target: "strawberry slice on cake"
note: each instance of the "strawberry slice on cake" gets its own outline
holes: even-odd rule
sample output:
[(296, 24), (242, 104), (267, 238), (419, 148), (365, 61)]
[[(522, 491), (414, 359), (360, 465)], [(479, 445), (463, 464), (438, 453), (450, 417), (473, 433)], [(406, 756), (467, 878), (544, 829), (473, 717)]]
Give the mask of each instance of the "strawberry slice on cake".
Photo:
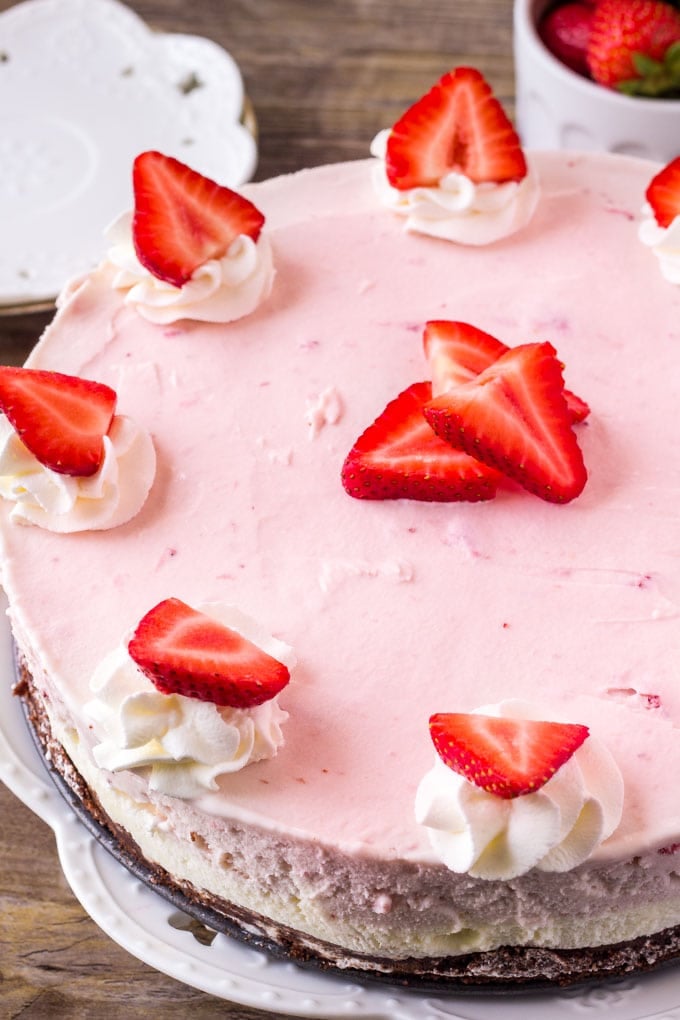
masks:
[(176, 598), (168, 598), (153, 607), (140, 621), (128, 646), (130, 656), (139, 668), (162, 694), (177, 694), (223, 706), (242, 709), (252, 708), (272, 699), (288, 684), (291, 676), (287, 667), (240, 633)]
[[(477, 327), (465, 322), (446, 320), (431, 320), (426, 323), (423, 336), (424, 350), (430, 368), (433, 398), (462, 383), (469, 382), (491, 365), (510, 349), (506, 344)], [(580, 423), (588, 416), (590, 408), (582, 399), (565, 388), (564, 393), (573, 423)]]
[(580, 724), (491, 716), (473, 713), (437, 713), (429, 719), (430, 734), (438, 755), (447, 766), (481, 789), (503, 799), (511, 799), (535, 792), (547, 783), (584, 742), (589, 735), (589, 728)]
[(410, 386), (389, 403), (373, 424), (359, 437), (345, 460), (341, 473), (343, 486), (350, 496), (360, 499), (393, 499), (406, 498), (425, 501), (487, 500), (495, 495), (499, 473), (439, 438), (425, 420), (423, 408), (431, 398), (432, 392), (430, 382), (418, 382)]
[(257, 242), (265, 217), (249, 200), (236, 192), (215, 182), (175, 159), (156, 151), (145, 151), (136, 158), (133, 168), (133, 184), (135, 204), (132, 226), (134, 247), (140, 263), (154, 276), (180, 288), (190, 279), (197, 268), (212, 259), (218, 259), (225, 255), (234, 241), (242, 234)]
[(643, 211), (643, 218), (639, 225), (638, 235), (641, 242), (651, 250), (658, 261), (660, 271), (664, 279), (676, 286), (680, 284), (680, 155), (672, 160), (654, 175), (648, 183), (645, 191), (646, 205)]
[(646, 198), (653, 212), (655, 220), (659, 226), (665, 228), (669, 227), (680, 214), (680, 155), (668, 164), (651, 179), (646, 191)]
[(519, 138), (504, 110), (480, 72), (470, 67), (459, 67), (444, 75), (429, 92), (408, 109), (392, 128), (387, 141), (386, 158), (386, 173), (391, 186), (400, 190), (437, 185), (445, 175), (454, 172), (465, 176), (475, 183), (518, 181), (527, 175), (527, 166)]
[(423, 413), (436, 434), (456, 448), (465, 451), (490, 467), (502, 472), (531, 492), (550, 502), (565, 503), (577, 497), (585, 486), (587, 475), (581, 451), (571, 425), (571, 416), (565, 399), (561, 365), (551, 344), (535, 343), (511, 348), (475, 378), (443, 393), (424, 406)]
[(109, 431), (114, 415), (117, 400), (115, 391), (105, 384), (57, 372), (10, 366), (0, 366), (0, 408), (25, 446), (42, 465), (59, 474), (86, 477), (96, 474), (104, 458), (103, 438)]

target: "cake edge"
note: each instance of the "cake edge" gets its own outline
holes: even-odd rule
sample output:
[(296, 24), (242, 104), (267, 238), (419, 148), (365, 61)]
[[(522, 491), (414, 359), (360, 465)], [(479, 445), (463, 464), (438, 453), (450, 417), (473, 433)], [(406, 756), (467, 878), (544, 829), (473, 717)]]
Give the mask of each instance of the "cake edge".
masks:
[(680, 925), (613, 945), (575, 949), (511, 946), (461, 956), (390, 959), (347, 952), (341, 947), (300, 932), (199, 889), (188, 881), (175, 879), (167, 870), (147, 860), (131, 835), (108, 815), (53, 733), (50, 721), (31, 673), (14, 648), (17, 679), (13, 693), (21, 699), (30, 731), (54, 785), (94, 838), (137, 879), (177, 907), (212, 930), (231, 936), (278, 959), (343, 978), (434, 992), (500, 993), (538, 991), (588, 984), (645, 973), (675, 963), (680, 957)]

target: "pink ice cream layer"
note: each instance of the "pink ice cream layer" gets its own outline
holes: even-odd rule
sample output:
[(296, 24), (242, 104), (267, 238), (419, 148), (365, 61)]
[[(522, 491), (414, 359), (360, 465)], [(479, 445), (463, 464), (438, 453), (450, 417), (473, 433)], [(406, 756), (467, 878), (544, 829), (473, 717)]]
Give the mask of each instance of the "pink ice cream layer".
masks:
[[(4, 582), (18, 636), (87, 735), (89, 724), (83, 713), (93, 670), (151, 606), (165, 597), (233, 603), (294, 648), (299, 665), (280, 702), (290, 715), (279, 756), (220, 779), (220, 790), (189, 805), (216, 816), (235, 816), (371, 855), (433, 861), (426, 831), (414, 822), (414, 792), (434, 760), (427, 719), (433, 712), (466, 711), (511, 697), (543, 703), (553, 717), (586, 724), (610, 749), (624, 777), (625, 801), (621, 824), (595, 857), (612, 861), (680, 841), (680, 682), (680, 291), (663, 280), (653, 256), (637, 239), (637, 220), (653, 165), (621, 157), (536, 154), (543, 196), (531, 225), (520, 234), (480, 250), (405, 233), (401, 219), (380, 207), (371, 189), (369, 161), (323, 168), (246, 188), (267, 217), (277, 272), (271, 297), (252, 315), (233, 324), (153, 326), (124, 305), (104, 271), (95, 272), (70, 298), (32, 356), (31, 365), (92, 377), (116, 387), (119, 410), (153, 433), (159, 470), (147, 504), (131, 523), (107, 532), (58, 535), (9, 523), (3, 506)], [(357, 437), (399, 391), (429, 375), (422, 349), (422, 325), (430, 318), (465, 319), (510, 344), (552, 341), (565, 365), (566, 385), (590, 404), (591, 416), (576, 428), (590, 478), (580, 498), (557, 507), (510, 486), (487, 504), (356, 501), (340, 486), (341, 463)], [(335, 413), (323, 415), (324, 393)]]

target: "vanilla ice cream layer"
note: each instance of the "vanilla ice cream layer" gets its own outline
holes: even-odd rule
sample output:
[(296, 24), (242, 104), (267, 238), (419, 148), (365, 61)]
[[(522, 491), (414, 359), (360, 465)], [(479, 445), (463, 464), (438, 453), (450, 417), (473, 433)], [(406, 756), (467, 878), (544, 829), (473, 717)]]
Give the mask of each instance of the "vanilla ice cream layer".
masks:
[[(417, 786), (433, 762), (427, 719), (434, 712), (467, 711), (511, 697), (554, 706), (555, 717), (583, 724), (608, 748), (624, 780), (622, 821), (584, 865), (562, 875), (531, 872), (506, 884), (542, 901), (561, 932), (546, 938), (579, 940), (601, 908), (603, 939), (680, 923), (677, 894), (680, 854), (657, 852), (680, 842), (680, 809), (674, 777), (680, 774), (678, 655), (680, 644), (680, 434), (675, 426), (680, 395), (680, 291), (668, 285), (637, 235), (637, 215), (653, 165), (623, 157), (535, 154), (542, 196), (527, 228), (487, 248), (464, 248), (404, 231), (401, 220), (375, 202), (369, 161), (312, 170), (245, 188), (266, 216), (278, 273), (270, 298), (251, 315), (226, 326), (184, 321), (162, 327), (142, 320), (112, 287), (109, 271), (96, 272), (73, 289), (30, 359), (31, 366), (79, 373), (114, 386), (122, 408), (153, 436), (158, 472), (147, 502), (134, 520), (110, 532), (61, 535), (16, 526), (1, 507), (3, 581), (17, 638), (37, 676), (46, 677), (70, 727), (81, 733), (81, 768), (99, 792), (108, 788), (132, 829), (136, 804), (150, 803), (144, 781), (130, 773), (98, 774), (91, 767), (84, 709), (94, 668), (152, 606), (165, 597), (231, 603), (296, 650), (297, 674), (279, 698), (289, 717), (278, 756), (219, 779), (217, 791), (165, 806), (173, 833), (198, 818), (207, 838), (237, 824), (357, 865), (372, 861), (396, 875), (442, 876), (444, 870), (413, 810)], [(511, 345), (549, 339), (564, 362), (566, 385), (591, 405), (590, 418), (576, 429), (590, 477), (582, 495), (566, 506), (551, 505), (513, 487), (484, 504), (353, 501), (340, 486), (340, 467), (353, 442), (397, 393), (427, 375), (421, 329), (432, 317), (466, 320)], [(483, 901), (490, 883), (448, 873), (444, 888)], [(332, 390), (338, 411), (310, 438), (309, 408)], [(519, 913), (499, 907), (498, 922), (507, 937), (525, 938), (534, 920), (516, 929)], [(621, 876), (613, 894), (600, 886), (601, 875)], [(482, 930), (471, 906), (460, 927)], [(642, 898), (622, 902), (635, 877)]]

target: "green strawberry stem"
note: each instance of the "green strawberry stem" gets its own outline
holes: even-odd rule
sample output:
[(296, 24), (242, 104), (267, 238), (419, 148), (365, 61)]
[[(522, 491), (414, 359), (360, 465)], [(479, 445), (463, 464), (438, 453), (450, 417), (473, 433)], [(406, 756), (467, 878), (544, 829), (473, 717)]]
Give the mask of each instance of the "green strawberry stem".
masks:
[(672, 44), (667, 50), (663, 61), (655, 60), (642, 53), (635, 53), (632, 58), (634, 67), (639, 77), (619, 82), (616, 86), (618, 90), (627, 95), (654, 98), (675, 98), (680, 97), (680, 41)]

